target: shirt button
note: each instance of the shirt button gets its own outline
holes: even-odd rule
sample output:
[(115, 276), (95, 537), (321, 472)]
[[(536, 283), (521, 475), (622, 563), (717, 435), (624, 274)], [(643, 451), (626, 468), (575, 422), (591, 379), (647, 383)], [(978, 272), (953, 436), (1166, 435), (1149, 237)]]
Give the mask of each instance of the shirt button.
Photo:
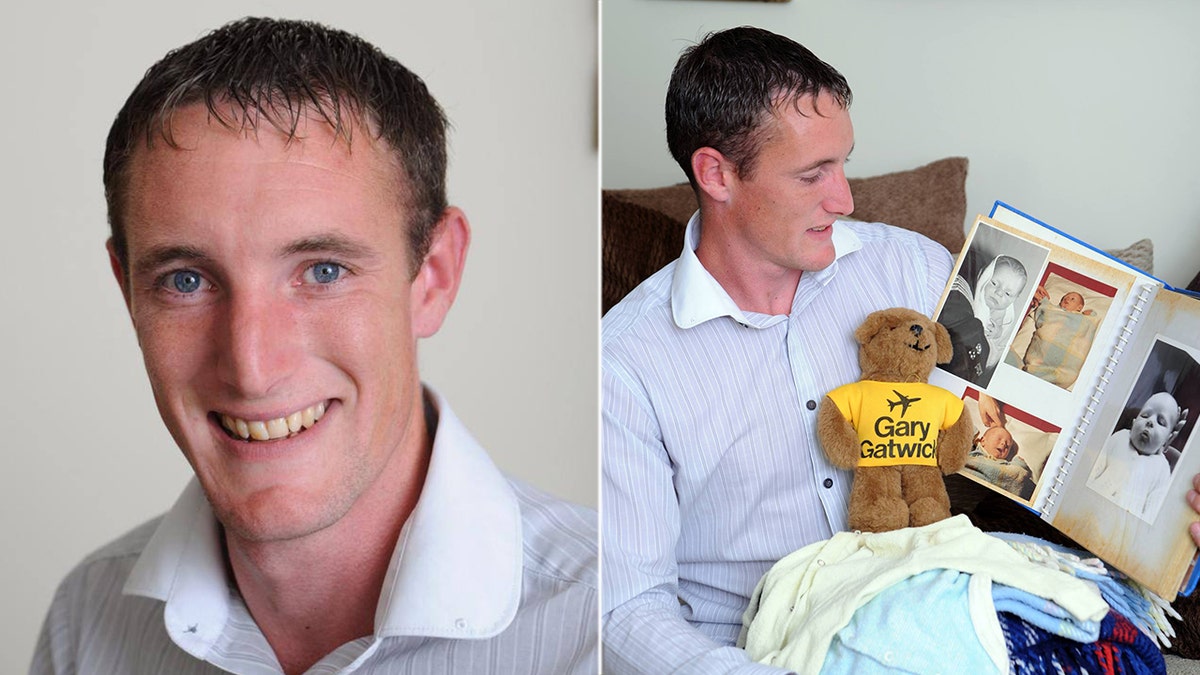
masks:
[(817, 403), (813, 400), (808, 400), (806, 403), (806, 407), (809, 411), (813, 410), (817, 407)]
[(834, 483), (832, 479), (830, 478), (826, 478), (823, 483), (824, 487), (828, 489), (832, 487)]

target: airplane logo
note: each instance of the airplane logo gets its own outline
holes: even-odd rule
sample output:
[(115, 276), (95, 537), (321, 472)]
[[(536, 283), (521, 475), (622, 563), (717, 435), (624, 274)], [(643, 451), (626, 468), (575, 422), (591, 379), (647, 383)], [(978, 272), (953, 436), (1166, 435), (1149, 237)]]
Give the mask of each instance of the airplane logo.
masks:
[(897, 405), (902, 406), (900, 417), (903, 418), (907, 412), (909, 406), (913, 403), (921, 400), (921, 397), (916, 397), (910, 398), (893, 389), (893, 393), (895, 393), (899, 400), (894, 401), (890, 400), (886, 401), (889, 407), (889, 412), (893, 411)]

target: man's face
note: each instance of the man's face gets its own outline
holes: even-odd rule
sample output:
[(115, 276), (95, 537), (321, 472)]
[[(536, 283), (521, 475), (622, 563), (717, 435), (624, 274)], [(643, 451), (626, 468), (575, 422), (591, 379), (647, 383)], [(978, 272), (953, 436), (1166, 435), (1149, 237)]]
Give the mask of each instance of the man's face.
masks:
[(1153, 455), (1161, 451), (1172, 437), (1175, 425), (1178, 421), (1179, 409), (1173, 397), (1169, 394), (1161, 392), (1150, 397), (1132, 423), (1130, 434), (1130, 442), (1141, 455)]
[(318, 531), (342, 518), (381, 477), (425, 458), (421, 394), (415, 359), (416, 324), (426, 324), (411, 280), (403, 211), (396, 191), (397, 173), (362, 129), (353, 134), (353, 151), (323, 123), (307, 119), (291, 144), (265, 122), (257, 133), (234, 133), (209, 120), (201, 105), (178, 110), (171, 122), (179, 150), (159, 141), (138, 150), (131, 162), (125, 224), (131, 277), (124, 290), (160, 415), (199, 478), (219, 518), (229, 531), (252, 541), (287, 539)]
[(1006, 308), (1013, 304), (1016, 297), (1024, 287), (1024, 277), (1010, 267), (998, 265), (993, 274), (992, 278), (987, 281), (983, 290), (985, 302), (989, 309), (994, 311)]
[(815, 99), (808, 95), (799, 100), (799, 112), (790, 101), (777, 106), (774, 118), (767, 121), (763, 141), (748, 176), (735, 176), (730, 186), (730, 213), (736, 219), (737, 245), (744, 249), (746, 257), (785, 270), (816, 271), (828, 267), (834, 259), (831, 224), (840, 216), (849, 214), (853, 209), (853, 200), (845, 177), (844, 166), (854, 145), (853, 129), (848, 111), (826, 93)]

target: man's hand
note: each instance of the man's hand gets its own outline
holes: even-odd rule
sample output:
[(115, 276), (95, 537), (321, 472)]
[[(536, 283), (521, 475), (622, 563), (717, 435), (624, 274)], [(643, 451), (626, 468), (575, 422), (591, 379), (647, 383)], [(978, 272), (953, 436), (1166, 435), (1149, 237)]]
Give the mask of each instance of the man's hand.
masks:
[[(1001, 405), (994, 399), (986, 394), (980, 392), (978, 399), (978, 409), (981, 421), (985, 427), (1005, 426), (1006, 420)], [(1200, 490), (1200, 486), (1196, 489)]]
[(1031, 312), (1044, 300), (1049, 299), (1049, 294), (1043, 285), (1038, 285), (1032, 298), (1027, 312)]

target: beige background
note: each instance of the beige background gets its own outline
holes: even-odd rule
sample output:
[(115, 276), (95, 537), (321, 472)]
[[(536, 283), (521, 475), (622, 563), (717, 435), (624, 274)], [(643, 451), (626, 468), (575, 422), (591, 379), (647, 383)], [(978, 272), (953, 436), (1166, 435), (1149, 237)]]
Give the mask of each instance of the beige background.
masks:
[(169, 506), (191, 473), (158, 419), (129, 322), (102, 249), (107, 233), (99, 169), (108, 125), (143, 72), (164, 53), (221, 24), (248, 14), (313, 18), (362, 35), (424, 77), (452, 120), (449, 198), (466, 210), (475, 230), (463, 290), (441, 333), (422, 345), (422, 376), (440, 389), (503, 469), (575, 502), (596, 505), (598, 282), (595, 112), (597, 8), (586, 2), (523, 0), (500, 3), (474, 2), (469, 12), (456, 3), (246, 2), (159, 3), (141, 0), (123, 3), (18, 3), (5, 12), (5, 39), (0, 42), (4, 90), (1, 182), (4, 283), (0, 292), (0, 419), (3, 423), (0, 513), (6, 542), (0, 566), (4, 600), (0, 612), (0, 673), (24, 673), (54, 585), (84, 554)]

